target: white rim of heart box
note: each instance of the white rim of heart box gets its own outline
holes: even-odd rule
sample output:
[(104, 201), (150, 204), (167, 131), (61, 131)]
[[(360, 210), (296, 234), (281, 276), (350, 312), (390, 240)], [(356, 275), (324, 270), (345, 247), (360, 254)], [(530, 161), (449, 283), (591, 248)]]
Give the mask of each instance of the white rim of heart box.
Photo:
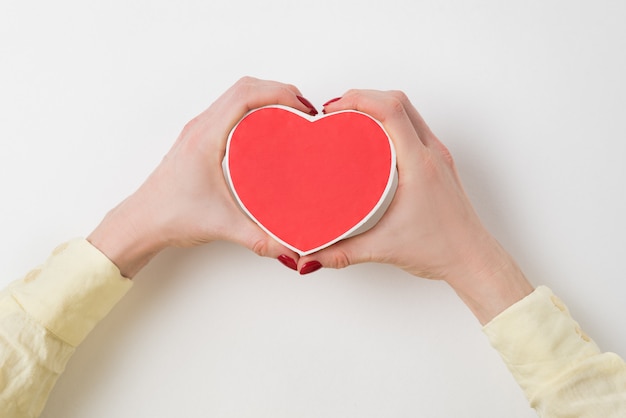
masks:
[[(317, 116), (312, 116), (295, 109), (281, 105), (270, 105), (251, 110), (244, 115), (231, 130), (227, 139), (226, 150), (222, 163), (222, 168), (230, 190), (241, 210), (262, 229), (275, 240), (290, 249), (302, 256), (314, 253), (330, 246), (337, 242), (363, 233), (375, 226), (382, 217), (393, 200), (398, 183), (398, 177), (395, 147), (390, 137), (381, 122), (366, 113), (354, 110), (346, 110), (334, 112)], [(331, 117), (343, 113), (355, 113), (363, 115), (375, 122), (382, 130), (386, 135), (390, 149), (391, 161), (388, 179), (386, 186), (381, 196), (376, 204), (368, 214), (350, 229), (338, 237), (318, 247), (307, 251), (303, 251), (284, 241), (269, 230), (258, 220), (257, 220), (242, 202), (234, 187), (230, 173), (228, 158), (230, 151), (231, 138), (239, 124), (249, 115), (253, 113), (268, 108), (275, 108), (285, 110), (305, 119), (312, 123), (328, 117)]]

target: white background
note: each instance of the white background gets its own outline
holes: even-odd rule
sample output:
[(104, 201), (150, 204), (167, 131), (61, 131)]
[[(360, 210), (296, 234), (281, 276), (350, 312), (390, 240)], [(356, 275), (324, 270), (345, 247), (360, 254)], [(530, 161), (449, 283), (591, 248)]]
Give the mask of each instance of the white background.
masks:
[[(0, 285), (20, 277), (65, 239), (87, 235), (106, 212), (139, 185), (172, 144), (183, 126), (244, 74), (295, 83), (316, 106), (350, 88), (402, 89), (407, 93), (455, 157), (467, 189), (486, 225), (518, 260), (533, 284), (547, 284), (566, 301), (574, 316), (603, 349), (626, 356), (625, 254), (626, 250), (626, 133), (626, 3), (620, 0), (444, 1), (157, 1), (153, 0), (45, 1), (0, 0), (0, 254)], [(421, 280), (388, 266), (362, 265), (339, 271), (324, 270), (305, 277), (229, 243), (215, 243), (195, 250), (171, 250), (159, 256), (136, 279), (135, 286), (78, 350), (51, 396), (43, 417), (481, 417), (531, 417), (536, 416), (468, 310), (444, 284)]]

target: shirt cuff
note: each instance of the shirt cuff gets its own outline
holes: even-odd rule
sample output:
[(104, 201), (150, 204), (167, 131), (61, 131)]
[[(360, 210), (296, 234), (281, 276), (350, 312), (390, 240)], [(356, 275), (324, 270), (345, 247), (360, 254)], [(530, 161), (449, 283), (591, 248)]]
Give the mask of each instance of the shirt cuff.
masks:
[(43, 265), (29, 272), (23, 280), (12, 289), (12, 295), (24, 311), (58, 337), (74, 347), (79, 345), (100, 320), (104, 318), (107, 314), (132, 286), (132, 281), (123, 277), (116, 265), (85, 239), (74, 239), (57, 247)]
[(581, 330), (577, 322), (573, 320), (563, 302), (553, 294), (549, 288), (541, 285), (532, 293), (504, 311), (484, 326), (483, 330), (493, 347), (499, 352), (507, 366), (530, 400), (543, 388), (566, 370), (568, 366), (583, 359), (600, 353), (598, 346)]

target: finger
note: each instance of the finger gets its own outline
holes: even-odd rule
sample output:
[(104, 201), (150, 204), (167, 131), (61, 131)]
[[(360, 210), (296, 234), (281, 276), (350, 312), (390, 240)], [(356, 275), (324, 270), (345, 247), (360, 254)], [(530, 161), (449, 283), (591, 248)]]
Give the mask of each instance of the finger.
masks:
[(243, 77), (214, 102), (211, 106), (187, 124), (185, 131), (190, 132), (201, 131), (209, 137), (220, 137), (225, 139), (230, 131), (243, 116), (251, 110), (268, 105), (281, 105), (288, 106), (308, 114), (313, 109), (303, 102), (301, 92), (293, 85), (247, 77)]
[(290, 268), (296, 270), (299, 257), (297, 253), (281, 244), (275, 240), (258, 226), (251, 220), (241, 213), (236, 213), (236, 218), (233, 222), (229, 223), (227, 240), (233, 241), (251, 250), (260, 256), (278, 259), (281, 263)]
[[(452, 163), (452, 157), (448, 149), (434, 134), (423, 118), (404, 93), (400, 91), (390, 91), (386, 92), (371, 90), (350, 90), (343, 96), (339, 98), (333, 99), (326, 103), (324, 107), (324, 112), (327, 113), (348, 109), (353, 106), (354, 100), (353, 96), (358, 95), (362, 95), (382, 102), (382, 97), (387, 97), (387, 101), (391, 102), (387, 105), (392, 108), (402, 109), (410, 121), (417, 134), (420, 141), (424, 146), (435, 150), (447, 160)], [(381, 118), (385, 116), (375, 116), (376, 108), (365, 102), (363, 102), (361, 109), (355, 108), (378, 118)], [(394, 141), (394, 145), (398, 147), (397, 141)]]
[[(212, 148), (205, 153), (221, 160), (224, 154), (228, 134), (236, 124), (250, 110), (268, 105), (273, 105), (277, 104), (291, 107), (308, 114), (312, 110), (301, 99), (301, 93), (295, 86), (273, 81), (261, 80), (250, 77), (243, 77), (213, 103), (209, 108), (187, 123), (174, 147), (178, 146), (187, 139), (196, 137), (201, 144), (205, 142)], [(206, 138), (219, 138), (221, 141), (205, 141)]]
[(446, 157), (451, 159), (451, 155), (448, 149), (435, 135), (417, 110), (407, 98), (406, 99), (405, 108), (412, 123), (425, 146), (430, 148), (435, 149)]
[[(329, 101), (324, 104), (324, 109), (325, 113), (329, 113), (345, 109), (348, 105), (344, 97), (348, 97), (356, 93), (370, 95), (375, 98), (385, 95), (397, 100), (398, 104), (401, 104), (408, 117), (418, 134), (423, 143), (428, 136), (433, 136), (432, 132), (419, 113), (410, 101), (406, 94), (401, 91), (388, 91), (362, 90), (352, 90), (347, 92), (344, 96), (329, 100)], [(340, 99), (343, 101), (339, 103)]]
[(285, 105), (309, 114), (314, 109), (308, 100), (304, 99), (301, 92), (295, 86), (278, 82), (266, 80), (261, 80), (250, 77), (242, 77), (231, 89), (232, 93), (229, 98), (230, 105), (235, 109), (233, 116), (237, 121), (243, 117), (248, 111), (269, 105)]
[(301, 257), (298, 262), (298, 270), (302, 274), (308, 274), (311, 267), (317, 267), (316, 262), (325, 268), (341, 269), (351, 265), (371, 261), (371, 254), (365, 249), (371, 247), (363, 244), (367, 240), (367, 236), (365, 234), (337, 242), (329, 247), (309, 255)]
[(398, 91), (390, 92), (390, 93), (395, 95), (403, 104), (408, 116), (417, 132), (424, 145), (429, 146), (430, 141), (434, 138), (434, 135), (424, 120), (421, 115), (413, 105), (408, 97), (402, 92)]
[(339, 100), (332, 102), (325, 108), (328, 112), (332, 112), (344, 110), (355, 110), (367, 113), (381, 122), (392, 139), (398, 155), (398, 165), (400, 169), (403, 158), (420, 152), (424, 145), (420, 138), (407, 113), (403, 101), (394, 95), (387, 92), (368, 90), (350, 90)]

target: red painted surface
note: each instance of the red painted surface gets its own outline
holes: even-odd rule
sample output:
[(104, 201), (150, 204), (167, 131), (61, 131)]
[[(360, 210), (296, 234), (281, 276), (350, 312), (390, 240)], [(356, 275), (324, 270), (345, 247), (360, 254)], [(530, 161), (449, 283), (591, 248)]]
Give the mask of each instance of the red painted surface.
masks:
[(244, 117), (231, 133), (227, 158), (233, 190), (244, 207), (259, 224), (282, 241), (304, 253), (322, 246), (341, 236), (368, 217), (382, 197), (390, 180), (393, 158), (389, 139), (382, 127), (369, 116), (356, 112), (335, 113), (312, 121), (284, 108), (269, 107), (256, 110)]

